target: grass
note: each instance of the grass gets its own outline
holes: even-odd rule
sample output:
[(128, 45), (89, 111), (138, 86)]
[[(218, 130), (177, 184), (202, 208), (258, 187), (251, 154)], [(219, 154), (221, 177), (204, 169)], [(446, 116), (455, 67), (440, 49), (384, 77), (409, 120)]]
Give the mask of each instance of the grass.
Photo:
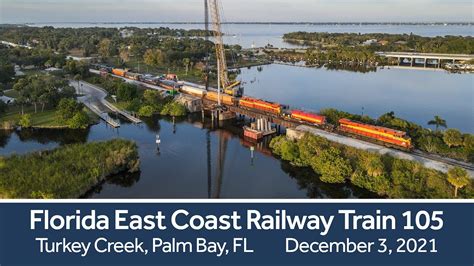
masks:
[[(24, 108), (24, 114), (31, 114), (31, 123), (32, 127), (39, 128), (64, 128), (68, 126), (59, 121), (56, 113), (56, 109), (52, 108), (45, 109), (42, 113), (39, 107), (37, 113), (34, 112), (34, 107), (30, 106)], [(0, 115), (0, 124), (3, 124), (5, 122), (12, 122), (17, 125), (21, 117), (21, 106), (9, 106), (6, 113)], [(96, 115), (91, 112), (87, 109), (87, 112), (91, 118), (91, 122), (96, 122), (98, 118)]]

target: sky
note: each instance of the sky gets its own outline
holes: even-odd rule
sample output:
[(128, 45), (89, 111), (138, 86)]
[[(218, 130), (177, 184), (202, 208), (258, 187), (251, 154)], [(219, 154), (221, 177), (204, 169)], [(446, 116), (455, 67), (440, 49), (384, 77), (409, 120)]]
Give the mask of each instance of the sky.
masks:
[[(474, 7), (473, 0), (221, 0), (223, 8), (223, 20), (229, 22), (392, 22), (473, 22)], [(0, 23), (10, 23), (73, 22), (194, 22), (203, 20), (203, 0), (0, 0)]]

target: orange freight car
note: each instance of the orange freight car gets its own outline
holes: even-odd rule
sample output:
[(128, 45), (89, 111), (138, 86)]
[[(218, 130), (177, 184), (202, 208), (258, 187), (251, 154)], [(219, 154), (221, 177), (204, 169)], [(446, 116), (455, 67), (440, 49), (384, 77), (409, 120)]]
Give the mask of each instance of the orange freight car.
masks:
[(244, 97), (239, 101), (239, 105), (246, 108), (255, 109), (267, 112), (276, 114), (280, 114), (282, 110), (282, 105), (275, 103), (269, 102), (262, 100), (249, 97)]
[(303, 121), (318, 125), (324, 125), (326, 122), (326, 117), (324, 116), (318, 115), (313, 113), (305, 112), (298, 110), (292, 110), (291, 113), (291, 118), (292, 118)]
[(118, 76), (124, 77), (126, 72), (128, 72), (128, 69), (124, 69), (114, 68), (112, 69), (112, 73)]
[[(221, 96), (221, 101), (223, 104), (230, 105), (234, 105), (234, 99), (236, 99), (232, 96), (225, 94), (222, 93), (220, 96)], [(206, 96), (205, 94), (205, 99), (216, 102), (218, 101), (218, 96), (217, 92), (211, 91), (207, 91)]]
[(396, 130), (388, 128), (366, 124), (349, 120), (344, 118), (339, 120), (339, 129), (344, 132), (366, 137), (372, 139), (397, 146), (406, 149), (412, 149), (411, 139), (407, 136), (406, 132)]

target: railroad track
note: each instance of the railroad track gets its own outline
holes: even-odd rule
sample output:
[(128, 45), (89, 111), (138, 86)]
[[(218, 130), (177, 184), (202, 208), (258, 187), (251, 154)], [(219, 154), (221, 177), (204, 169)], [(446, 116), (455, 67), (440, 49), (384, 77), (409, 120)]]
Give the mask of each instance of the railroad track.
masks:
[(474, 165), (467, 163), (462, 162), (451, 159), (444, 158), (438, 155), (430, 154), (428, 154), (419, 150), (413, 150), (411, 153), (418, 156), (428, 159), (444, 163), (452, 166), (456, 166), (472, 171), (474, 171)]

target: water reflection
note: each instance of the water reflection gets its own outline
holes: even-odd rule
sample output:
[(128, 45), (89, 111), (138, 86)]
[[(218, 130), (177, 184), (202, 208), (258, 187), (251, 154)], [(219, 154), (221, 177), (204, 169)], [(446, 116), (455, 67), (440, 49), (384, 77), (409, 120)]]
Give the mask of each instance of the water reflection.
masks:
[(70, 144), (77, 143), (83, 143), (87, 142), (89, 131), (89, 129), (80, 130), (64, 129), (23, 129), (15, 132), (19, 138), (22, 142), (26, 142), (33, 141), (42, 144), (48, 144), (52, 142), (56, 143), (60, 145)]

